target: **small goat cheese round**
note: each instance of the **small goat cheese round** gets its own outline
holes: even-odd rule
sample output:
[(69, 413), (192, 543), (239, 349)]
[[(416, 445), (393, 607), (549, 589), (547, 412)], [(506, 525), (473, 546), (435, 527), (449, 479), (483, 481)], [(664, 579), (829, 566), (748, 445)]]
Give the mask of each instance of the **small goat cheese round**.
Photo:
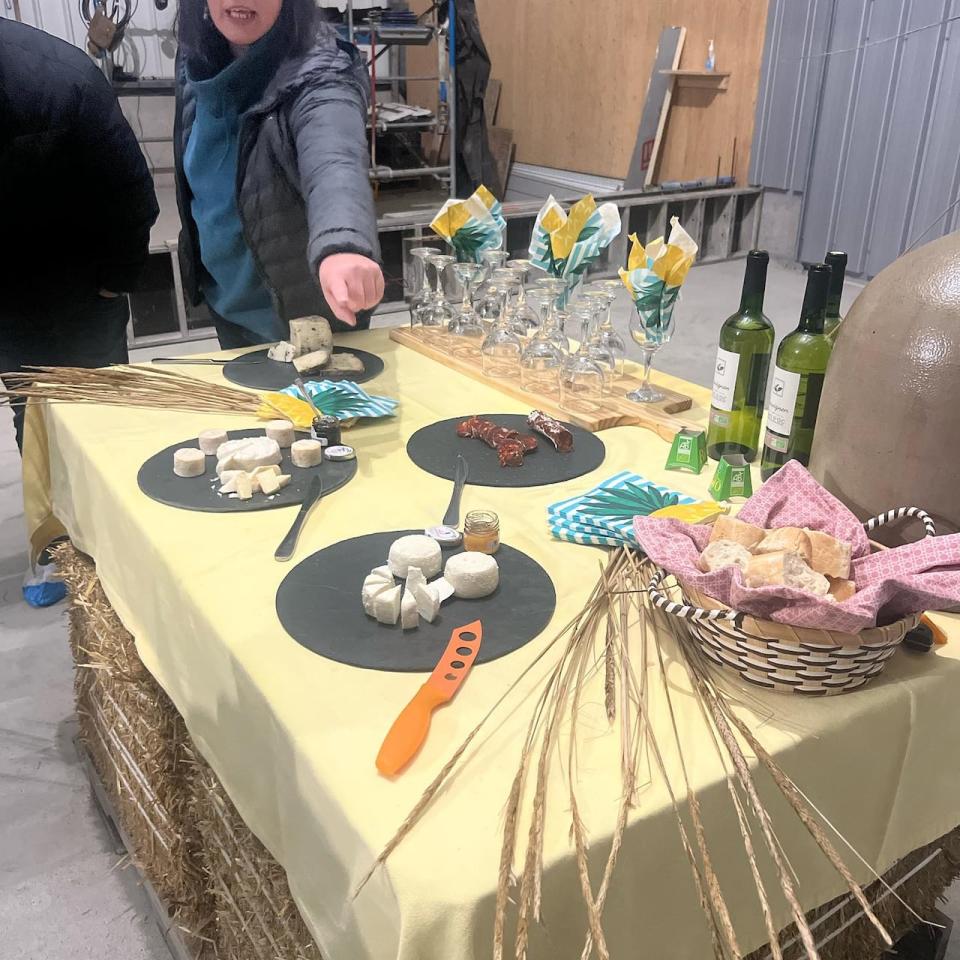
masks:
[(476, 551), (468, 551), (449, 557), (444, 570), (444, 579), (452, 586), (457, 597), (467, 599), (474, 599), (488, 596), (496, 590), (499, 583), (499, 567), (494, 557)]
[(175, 451), (174, 456), (174, 472), (177, 476), (186, 478), (204, 475), (206, 465), (204, 452), (197, 448), (182, 448)]
[(426, 579), (439, 574), (442, 564), (440, 545), (436, 541), (422, 534), (414, 534), (401, 537), (392, 543), (389, 551), (388, 562), (390, 570), (396, 577), (406, 578), (410, 567), (419, 568)]

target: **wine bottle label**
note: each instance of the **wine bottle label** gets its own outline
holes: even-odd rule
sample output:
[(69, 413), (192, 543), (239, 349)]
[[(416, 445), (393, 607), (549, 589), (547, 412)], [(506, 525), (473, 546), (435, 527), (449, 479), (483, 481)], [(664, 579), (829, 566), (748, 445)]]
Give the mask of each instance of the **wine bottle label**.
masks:
[(718, 347), (715, 369), (712, 396), (712, 406), (717, 409), (730, 412), (734, 409), (734, 394), (741, 355)]
[(765, 435), (765, 439), (764, 443), (766, 448), (784, 454), (788, 453), (789, 441), (788, 437), (781, 436), (768, 429)]
[(802, 375), (775, 366), (771, 386), (767, 418), (767, 426), (769, 430), (786, 437), (790, 436)]

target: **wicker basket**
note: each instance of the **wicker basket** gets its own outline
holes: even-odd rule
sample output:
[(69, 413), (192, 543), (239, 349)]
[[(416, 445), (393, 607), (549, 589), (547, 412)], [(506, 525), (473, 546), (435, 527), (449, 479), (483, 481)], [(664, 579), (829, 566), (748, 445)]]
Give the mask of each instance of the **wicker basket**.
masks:
[[(710, 660), (752, 684), (774, 691), (820, 696), (849, 692), (862, 686), (881, 672), (907, 633), (917, 625), (920, 616), (910, 616), (888, 625), (864, 630), (856, 634), (800, 627), (759, 619), (734, 610), (680, 582), (683, 603), (671, 601), (662, 586), (666, 573), (659, 569), (651, 579), (647, 589), (654, 604), (667, 613), (682, 619), (691, 637)], [(867, 532), (904, 517), (916, 517), (923, 522), (928, 537), (936, 534), (935, 525), (927, 513), (917, 507), (901, 507), (872, 518), (863, 525)]]

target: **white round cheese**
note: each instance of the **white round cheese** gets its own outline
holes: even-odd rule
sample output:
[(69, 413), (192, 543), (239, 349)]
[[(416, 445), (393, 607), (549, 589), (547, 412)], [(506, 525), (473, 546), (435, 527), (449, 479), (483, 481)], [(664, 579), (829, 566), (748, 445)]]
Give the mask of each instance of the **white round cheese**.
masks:
[(252, 471), (258, 467), (280, 464), (282, 459), (279, 444), (274, 440), (267, 437), (256, 437), (248, 440), (247, 445), (235, 451), (233, 456), (237, 464), (237, 468), (246, 471)]
[(457, 597), (467, 599), (474, 599), (488, 596), (496, 590), (499, 582), (499, 568), (495, 559), (489, 555), (473, 551), (469, 551), (450, 557), (447, 561), (444, 571), (444, 579), (452, 586)]
[(319, 441), (307, 439), (293, 441), (291, 448), (291, 458), (294, 465), (303, 468), (312, 467), (321, 463), (323, 458), (323, 446)]
[(200, 449), (205, 455), (215, 455), (221, 445), (228, 442), (228, 436), (226, 431), (221, 429), (211, 429), (200, 432), (198, 440)]
[(286, 420), (276, 420), (268, 422), (265, 426), (265, 431), (266, 437), (273, 440), (282, 448), (290, 447), (293, 443), (295, 439), (295, 432), (292, 423)]
[(440, 572), (442, 563), (440, 546), (436, 541), (422, 534), (414, 534), (401, 537), (392, 544), (389, 551), (388, 564), (391, 571), (395, 576), (403, 578), (407, 576), (410, 567), (419, 568), (426, 579), (432, 577)]
[(204, 474), (206, 465), (204, 452), (197, 448), (182, 448), (175, 451), (174, 456), (174, 473), (180, 477), (196, 477)]

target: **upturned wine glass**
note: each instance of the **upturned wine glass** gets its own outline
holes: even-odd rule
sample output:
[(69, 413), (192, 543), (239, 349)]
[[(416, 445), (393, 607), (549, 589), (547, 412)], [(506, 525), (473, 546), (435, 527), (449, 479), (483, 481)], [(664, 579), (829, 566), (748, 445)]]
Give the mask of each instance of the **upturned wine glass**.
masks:
[(549, 290), (535, 288), (528, 293), (528, 300), (539, 309), (544, 319), (535, 329), (531, 338), (525, 346), (521, 355), (520, 364), (521, 384), (526, 391), (559, 397), (561, 389), (561, 375), (565, 359), (563, 351), (551, 338), (546, 316), (552, 309), (555, 297)]
[(483, 265), (473, 262), (456, 262), (451, 266), (463, 290), (463, 299), (459, 310), (449, 324), (449, 331), (452, 335), (474, 338), (479, 338), (483, 336), (485, 331), (479, 318), (473, 306), (473, 290), (474, 286), (483, 273)]
[(588, 353), (610, 371), (608, 379), (611, 382), (622, 375), (626, 349), (623, 341), (613, 328), (610, 316), (612, 299), (610, 290), (597, 287), (588, 287), (581, 292), (581, 302), (590, 305), (594, 310), (595, 317), (588, 346)]
[(514, 259), (507, 261), (507, 268), (511, 269), (517, 277), (518, 281), (516, 292), (516, 298), (512, 306), (511, 315), (511, 325), (515, 332), (522, 336), (530, 336), (539, 323), (537, 312), (527, 303), (527, 291), (526, 284), (532, 265), (528, 259)]
[(409, 303), (411, 327), (423, 323), (423, 314), (429, 306), (433, 298), (434, 291), (431, 285), (427, 267), (426, 258), (431, 255), (437, 255), (438, 251), (435, 247), (422, 246), (410, 248), (408, 252), (415, 260), (417, 264), (417, 288)]
[(551, 301), (549, 310), (541, 322), (546, 323), (551, 338), (561, 350), (565, 354), (569, 353), (569, 342), (564, 330), (566, 315), (560, 308), (560, 303), (567, 289), (567, 282), (561, 278), (548, 277), (540, 280), (537, 287), (550, 293)]
[(440, 332), (445, 325), (450, 323), (454, 316), (454, 310), (445, 298), (443, 290), (443, 274), (445, 269), (456, 261), (454, 256), (432, 252), (424, 256), (425, 263), (433, 267), (435, 278), (435, 285), (430, 300), (421, 312), (420, 321), (424, 327), (432, 328), (433, 332)]
[(661, 347), (671, 340), (674, 327), (672, 310), (664, 320), (660, 310), (641, 310), (635, 307), (629, 321), (629, 330), (632, 338), (641, 350), (644, 368), (643, 380), (640, 386), (626, 394), (627, 399), (641, 403), (650, 403), (665, 399), (665, 394), (650, 383), (651, 366), (654, 356)]
[(580, 339), (577, 349), (563, 365), (561, 389), (563, 403), (598, 403), (603, 397), (605, 377), (604, 369), (598, 362), (589, 356), (586, 350), (590, 335), (590, 327), (592, 320), (592, 311), (582, 310), (575, 314), (576, 319), (580, 321)]
[[(520, 338), (510, 329), (505, 311), (501, 309), (493, 326), (484, 339), (481, 348), (481, 361), (484, 374), (491, 377), (503, 379), (515, 378), (519, 371), (519, 366), (522, 349)], [(507, 287), (491, 284), (487, 289), (487, 300), (491, 302), (499, 297), (501, 304), (507, 293)]]

